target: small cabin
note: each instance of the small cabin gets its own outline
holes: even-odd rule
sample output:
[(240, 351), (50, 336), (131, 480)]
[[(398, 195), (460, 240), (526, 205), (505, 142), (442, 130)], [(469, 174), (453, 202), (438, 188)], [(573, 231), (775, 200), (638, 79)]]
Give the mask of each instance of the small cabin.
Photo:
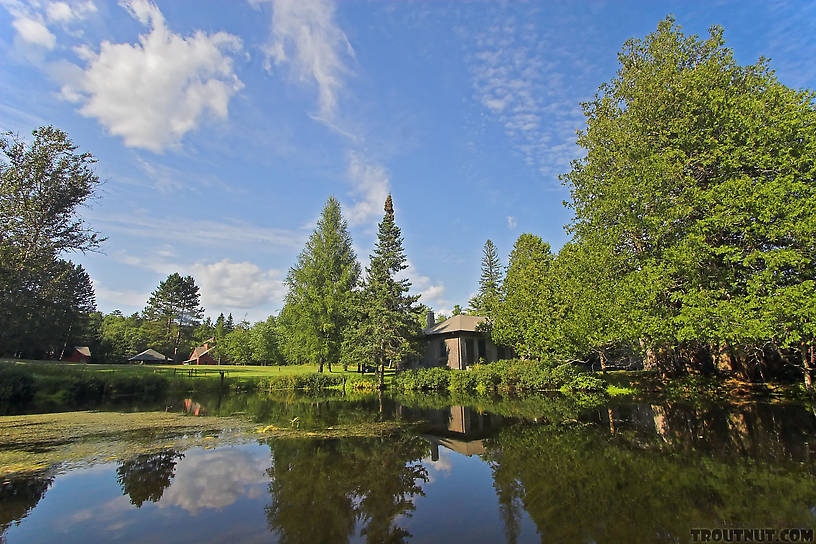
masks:
[(487, 320), (483, 316), (457, 315), (438, 323), (434, 323), (434, 312), (428, 312), (427, 319), (427, 327), (423, 329), (424, 341), (424, 350), (420, 366), (429, 367), (445, 365), (452, 369), (463, 370), (482, 359), (486, 362), (493, 362), (497, 360), (499, 355), (496, 345), (492, 342), (487, 333), (481, 331), (479, 326)]
[(184, 361), (184, 364), (192, 364), (199, 365), (203, 364), (208, 365), (212, 365), (217, 363), (211, 353), (215, 346), (205, 342), (203, 345), (195, 348), (188, 360)]
[(148, 349), (128, 359), (130, 363), (138, 364), (151, 363), (162, 363), (172, 361), (168, 357), (152, 349)]
[(86, 363), (90, 361), (91, 357), (91, 353), (89, 347), (85, 346), (80, 347), (74, 347), (69, 351), (62, 356), (62, 361), (69, 362)]

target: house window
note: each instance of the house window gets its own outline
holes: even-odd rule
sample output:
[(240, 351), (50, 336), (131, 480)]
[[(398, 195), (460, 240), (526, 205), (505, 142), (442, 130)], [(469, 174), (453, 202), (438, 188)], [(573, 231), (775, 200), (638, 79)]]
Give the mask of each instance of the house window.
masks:
[(485, 339), (479, 339), (478, 342), (478, 356), (479, 358), (487, 360), (486, 343)]
[(442, 357), (446, 357), (447, 355), (446, 343), (444, 339), (440, 339), (439, 350), (439, 356)]

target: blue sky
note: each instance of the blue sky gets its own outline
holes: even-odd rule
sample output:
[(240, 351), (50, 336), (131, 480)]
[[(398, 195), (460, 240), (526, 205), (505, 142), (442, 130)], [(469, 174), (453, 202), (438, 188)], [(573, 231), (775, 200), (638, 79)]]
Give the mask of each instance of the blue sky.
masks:
[(581, 153), (574, 145), (575, 131), (584, 126), (579, 104), (616, 73), (616, 55), (626, 38), (646, 36), (669, 13), (689, 33), (704, 34), (712, 23), (724, 26), (726, 41), (742, 64), (768, 56), (782, 83), (799, 88), (816, 86), (816, 2), (430, 2), (380, 2), (312, 0), (204, 1), (0, 0), (0, 128), (25, 135), (41, 124), (55, 124), (99, 159), (97, 172), (104, 182), (95, 201), (81, 212), (90, 224), (109, 238), (100, 254), (71, 256), (92, 274), (101, 311), (138, 312), (160, 280), (175, 270), (196, 277), (208, 315), (232, 312), (237, 319), (258, 320), (280, 310), (284, 279), (329, 194), (341, 200), (361, 262), (367, 263), (386, 193), (392, 193), (410, 264), (408, 273), (423, 302), (444, 313), (457, 304), (465, 305), (477, 286), (482, 244), (490, 237), (505, 261), (515, 239), (523, 232), (535, 232), (558, 249), (564, 242), (569, 213), (561, 203), (570, 196), (557, 179)]

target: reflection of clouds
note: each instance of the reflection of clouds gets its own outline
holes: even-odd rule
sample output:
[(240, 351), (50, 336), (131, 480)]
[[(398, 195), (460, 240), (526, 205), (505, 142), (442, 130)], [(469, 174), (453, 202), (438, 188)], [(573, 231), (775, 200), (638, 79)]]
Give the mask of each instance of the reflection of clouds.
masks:
[(431, 484), (439, 479), (446, 478), (452, 473), (452, 463), (449, 456), (441, 453), (440, 451), (440, 458), (434, 462), (430, 456), (423, 458), (421, 462), (428, 471), (428, 483)]
[(61, 525), (63, 530), (70, 531), (73, 526), (85, 524), (91, 520), (95, 520), (99, 528), (108, 532), (115, 532), (120, 530), (135, 522), (135, 518), (131, 518), (124, 517), (133, 508), (127, 496), (119, 496), (109, 501), (76, 511), (65, 519)]
[(242, 496), (256, 499), (261, 491), (259, 485), (265, 485), (265, 472), (270, 462), (267, 456), (238, 449), (224, 449), (212, 451), (189, 451), (184, 459), (178, 463), (174, 480), (159, 502), (159, 507), (177, 506), (195, 515), (200, 509), (219, 509), (232, 504)]

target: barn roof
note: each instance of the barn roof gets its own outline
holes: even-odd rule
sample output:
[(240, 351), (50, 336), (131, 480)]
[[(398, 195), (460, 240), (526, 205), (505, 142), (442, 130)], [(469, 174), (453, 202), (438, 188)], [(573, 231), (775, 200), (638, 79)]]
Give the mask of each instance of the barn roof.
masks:
[(81, 354), (87, 357), (91, 357), (91, 353), (89, 347), (86, 346), (78, 347), (75, 346), (75, 350), (79, 352)]
[(165, 361), (168, 359), (164, 355), (152, 349), (148, 349), (140, 353), (129, 359), (129, 361)]
[(454, 316), (430, 327), (423, 329), (423, 334), (428, 335), (444, 334), (454, 332), (476, 332), (478, 325), (486, 321), (487, 317), (466, 315), (463, 314)]

